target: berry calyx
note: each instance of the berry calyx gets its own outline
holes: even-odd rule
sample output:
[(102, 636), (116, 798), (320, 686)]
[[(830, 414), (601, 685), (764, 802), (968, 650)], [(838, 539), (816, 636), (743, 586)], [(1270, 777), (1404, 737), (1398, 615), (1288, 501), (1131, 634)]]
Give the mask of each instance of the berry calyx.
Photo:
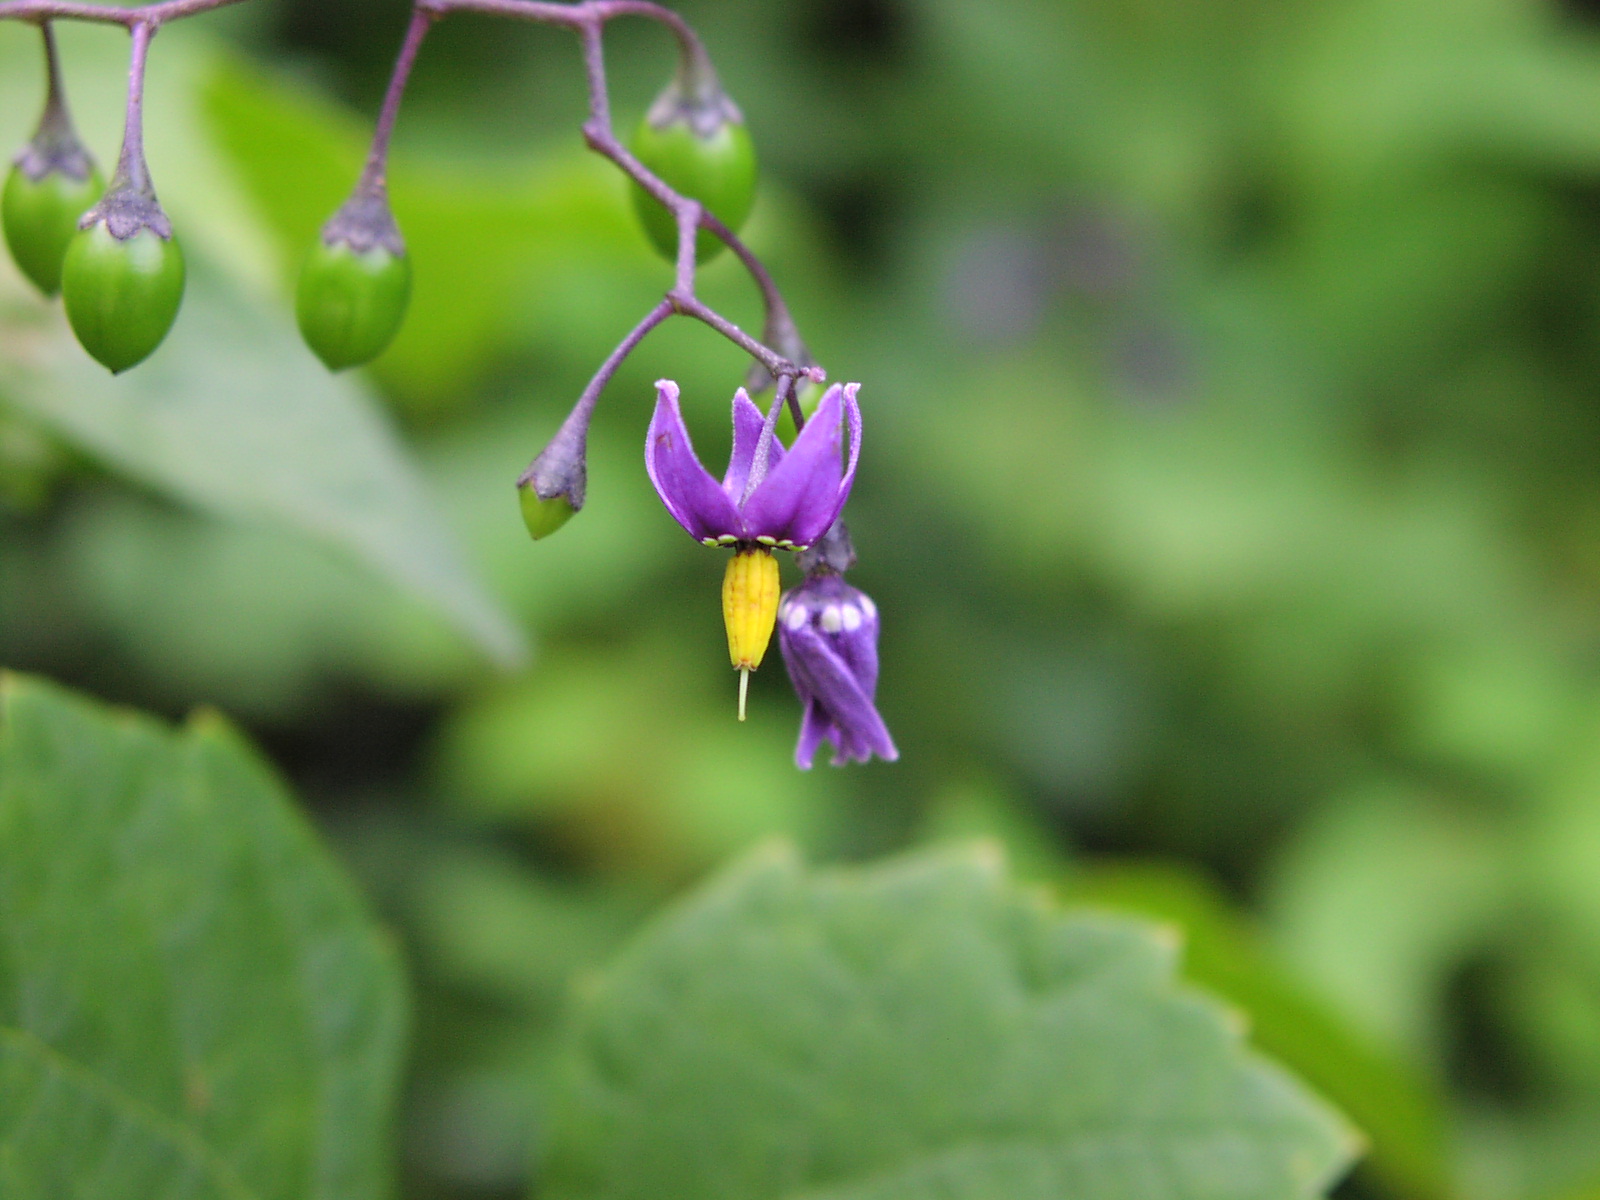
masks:
[[(757, 176), (755, 149), (740, 111), (706, 67), (689, 77), (681, 76), (656, 100), (634, 134), (629, 147), (637, 159), (674, 190), (700, 203), (735, 233), (742, 227), (754, 204)], [(669, 261), (677, 261), (678, 227), (672, 212), (636, 183), (631, 190), (634, 210), (651, 242)], [(696, 235), (696, 261), (704, 264), (725, 248), (716, 236), (702, 229)]]
[(378, 356), (392, 341), (404, 319), (411, 288), (411, 265), (382, 189), (358, 188), (356, 195), (328, 222), (301, 270), (296, 299), (297, 320), (304, 340), (330, 370), (337, 371), (367, 363)]
[(62, 290), (67, 316), (77, 338), (87, 352), (115, 374), (142, 362), (158, 347), (171, 328), (181, 304), (186, 274), (184, 259), (164, 213), (150, 191), (118, 185), (113, 180), (113, 188), (99, 204), (85, 214), (66, 251), (62, 271)]

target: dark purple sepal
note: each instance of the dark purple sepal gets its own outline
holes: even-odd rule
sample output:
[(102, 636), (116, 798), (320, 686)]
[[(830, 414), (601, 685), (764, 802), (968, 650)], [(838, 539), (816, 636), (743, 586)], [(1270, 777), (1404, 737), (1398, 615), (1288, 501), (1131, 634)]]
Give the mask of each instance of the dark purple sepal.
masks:
[(87, 149), (79, 140), (63, 114), (58, 120), (45, 120), (35, 136), (14, 158), (13, 163), (36, 184), (52, 173), (61, 174), (76, 182), (88, 180), (95, 168), (94, 160)]
[(362, 180), (348, 199), (322, 227), (321, 237), (324, 244), (330, 246), (345, 245), (358, 254), (364, 254), (380, 246), (397, 258), (405, 256), (405, 243), (389, 204), (386, 191), (383, 185)]
[(789, 676), (804, 707), (796, 757), (798, 767), (809, 769), (822, 742), (832, 743), (834, 764), (869, 761), (874, 755), (889, 762), (898, 758), (898, 752), (874, 703), (878, 672), (877, 638), (879, 625), (876, 608), (871, 599), (833, 574), (818, 574), (784, 596), (780, 604), (778, 626), (780, 648)]
[(104, 196), (79, 219), (79, 229), (86, 230), (103, 221), (111, 235), (119, 241), (128, 241), (147, 228), (163, 240), (170, 241), (173, 235), (172, 225), (148, 182), (143, 186), (118, 181), (120, 177), (114, 177)]

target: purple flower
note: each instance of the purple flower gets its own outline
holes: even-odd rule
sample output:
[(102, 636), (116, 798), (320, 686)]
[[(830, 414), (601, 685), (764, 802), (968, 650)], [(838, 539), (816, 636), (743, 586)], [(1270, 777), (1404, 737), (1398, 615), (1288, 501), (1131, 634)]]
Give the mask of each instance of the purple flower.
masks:
[(809, 769), (819, 745), (826, 740), (834, 745), (833, 764), (868, 761), (874, 754), (887, 761), (898, 759), (898, 752), (874, 703), (878, 672), (878, 614), (871, 599), (832, 572), (823, 569), (781, 598), (778, 619), (779, 644), (787, 671), (805, 709), (795, 757), (799, 768)]
[[(789, 549), (805, 548), (822, 536), (838, 517), (853, 484), (859, 454), (861, 421), (856, 396), (858, 385), (832, 386), (787, 452), (772, 431), (764, 430), (764, 416), (741, 388), (733, 400), (733, 448), (727, 472), (720, 485), (705, 469), (696, 456), (680, 412), (677, 385), (665, 379), (657, 383), (658, 400), (646, 443), (646, 466), (652, 482), (669, 513), (694, 537), (707, 545), (745, 543)], [(841, 463), (841, 437), (847, 418), (850, 435), (848, 467)]]

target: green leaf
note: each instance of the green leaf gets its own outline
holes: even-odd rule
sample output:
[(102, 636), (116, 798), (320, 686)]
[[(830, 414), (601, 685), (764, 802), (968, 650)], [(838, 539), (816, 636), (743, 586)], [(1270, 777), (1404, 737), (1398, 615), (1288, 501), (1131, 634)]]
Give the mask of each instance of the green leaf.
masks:
[(1249, 1016), (1253, 1040), (1339, 1104), (1370, 1140), (1371, 1150), (1361, 1167), (1397, 1196), (1439, 1198), (1450, 1194), (1445, 1138), (1444, 1099), (1433, 1080), (1349, 1025), (1276, 961), (1255, 931), (1200, 874), (1179, 864), (1127, 862), (1101, 866), (1071, 877), (1064, 890), (1070, 901), (1100, 905), (1174, 923), (1184, 929), (1184, 974), (1240, 1008)]
[(789, 1198), (793, 1200), (1163, 1199), (1263, 1200), (1321, 1195), (1350, 1162), (1354, 1140), (1342, 1121), (1285, 1075), (1242, 1048), (1238, 1023), (1211, 1003), (1174, 985), (1174, 942), (1146, 925), (1102, 915), (1065, 915), (1006, 885), (993, 852), (924, 855), (866, 870), (807, 873), (790, 852), (759, 852), (654, 925), (598, 982), (575, 1023), (545, 1193), (560, 1200)]
[[(521, 633), (472, 579), (404, 448), (368, 393), (352, 379), (330, 376), (300, 342), (286, 313), (256, 304), (228, 285), (196, 254), (187, 301), (168, 342), (143, 366), (113, 378), (77, 348), (58, 313), (22, 301), (0, 317), (0, 388), (14, 407), (121, 473), (208, 512), (288, 527), (343, 549), (439, 607), (501, 664), (516, 664), (526, 653)], [(506, 503), (515, 509), (509, 480)]]
[(148, 1200), (152, 1197), (228, 1197), (235, 1200), (370, 1200), (388, 1193), (389, 1127), (403, 1040), (404, 1000), (395, 952), (270, 773), (220, 717), (202, 714), (178, 734), (135, 714), (110, 712), (37, 680), (0, 676), (0, 1193), (10, 1200)]

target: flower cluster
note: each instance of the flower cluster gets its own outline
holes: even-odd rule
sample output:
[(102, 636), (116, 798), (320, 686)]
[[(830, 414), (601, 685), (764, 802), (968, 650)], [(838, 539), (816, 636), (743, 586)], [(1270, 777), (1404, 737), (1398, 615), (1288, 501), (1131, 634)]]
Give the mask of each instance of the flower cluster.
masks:
[[(835, 763), (897, 758), (897, 751), (876, 707), (878, 615), (872, 600), (840, 577), (853, 560), (840, 516), (854, 481), (862, 437), (857, 384), (831, 387), (787, 450), (776, 435), (777, 405), (765, 416), (741, 388), (733, 400), (733, 446), (727, 471), (720, 483), (700, 464), (682, 417), (677, 384), (662, 379), (645, 449), (646, 469), (667, 511), (689, 534), (706, 545), (734, 550), (724, 579), (723, 606), (732, 665), (740, 671), (740, 716), (743, 720), (748, 673), (760, 666), (776, 623), (786, 670), (805, 708), (795, 761), (808, 769), (823, 740), (832, 743)], [(805, 551), (806, 581), (780, 598), (774, 549)]]

